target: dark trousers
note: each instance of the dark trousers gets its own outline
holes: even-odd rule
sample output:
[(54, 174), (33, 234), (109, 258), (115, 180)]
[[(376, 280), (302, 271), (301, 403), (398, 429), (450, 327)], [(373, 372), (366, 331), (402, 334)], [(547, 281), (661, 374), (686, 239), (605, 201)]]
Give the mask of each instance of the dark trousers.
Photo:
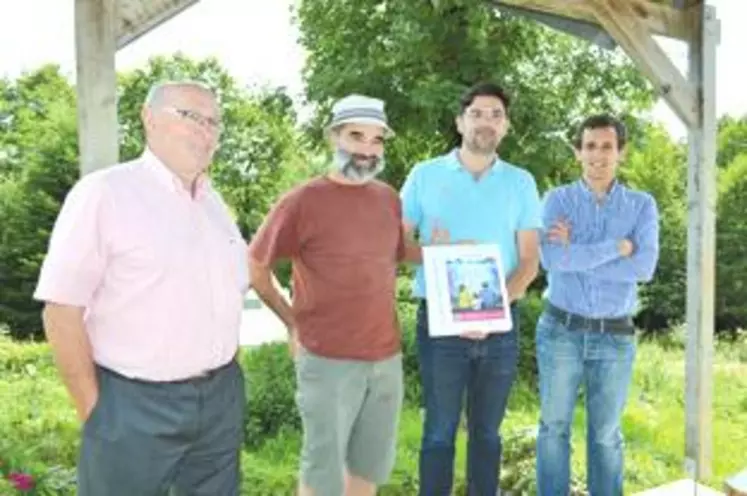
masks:
[(505, 412), (510, 391), (516, 375), (518, 352), (518, 312), (512, 309), (514, 328), (510, 332), (490, 335), (484, 340), (478, 341), (454, 337), (431, 338), (428, 334), (427, 306), (423, 301), (418, 309), (417, 322), (418, 351), (425, 410), (425, 416), (420, 457), (420, 496), (449, 496), (452, 492), (455, 441), (465, 395), (468, 431), (467, 492), (468, 496), (495, 496), (498, 488), (502, 447), (499, 431)]
[(78, 495), (83, 496), (145, 496), (180, 495), (231, 496), (239, 494), (239, 459), (243, 436), (244, 388), (243, 374), (235, 360), (203, 377), (180, 382), (158, 383), (132, 380), (98, 366), (99, 400), (84, 425), (78, 472)]

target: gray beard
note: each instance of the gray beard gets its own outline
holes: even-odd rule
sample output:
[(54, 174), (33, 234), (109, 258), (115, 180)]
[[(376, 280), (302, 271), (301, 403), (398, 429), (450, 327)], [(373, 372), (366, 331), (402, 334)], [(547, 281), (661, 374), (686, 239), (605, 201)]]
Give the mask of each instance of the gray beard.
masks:
[(346, 180), (357, 183), (365, 183), (373, 179), (381, 173), (385, 167), (385, 162), (383, 157), (376, 159), (373, 166), (362, 166), (357, 164), (352, 154), (338, 148), (333, 159), (334, 169), (340, 172)]

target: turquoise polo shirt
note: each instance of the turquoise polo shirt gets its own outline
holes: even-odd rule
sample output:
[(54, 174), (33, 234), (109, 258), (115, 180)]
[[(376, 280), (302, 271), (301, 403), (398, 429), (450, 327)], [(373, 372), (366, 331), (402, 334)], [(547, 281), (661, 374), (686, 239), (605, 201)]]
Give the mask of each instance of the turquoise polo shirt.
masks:
[[(517, 232), (542, 228), (541, 203), (535, 180), (529, 172), (499, 159), (477, 180), (460, 164), (456, 149), (450, 153), (416, 164), (411, 170), (402, 187), (401, 194), (404, 221), (416, 228), (422, 245), (430, 243), (431, 231), (435, 226), (449, 231), (451, 241), (473, 240), (479, 243), (497, 243), (501, 251), (504, 270), (508, 276), (517, 268), (519, 262), (517, 239)], [(425, 297), (424, 271), (422, 265), (418, 265), (412, 294), (420, 299)]]

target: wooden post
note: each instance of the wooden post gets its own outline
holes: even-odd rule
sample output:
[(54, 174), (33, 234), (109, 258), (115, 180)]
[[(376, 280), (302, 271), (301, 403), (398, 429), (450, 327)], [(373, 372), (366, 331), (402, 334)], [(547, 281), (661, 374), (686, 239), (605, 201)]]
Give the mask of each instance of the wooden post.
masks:
[[(636, 24), (646, 29), (647, 32), (680, 40), (688, 40), (690, 36), (691, 14), (689, 9), (677, 8), (664, 2), (658, 2), (654, 0), (615, 0), (616, 3), (631, 9), (635, 14)], [(499, 6), (504, 5), (543, 13), (561, 18), (574, 20), (596, 24), (598, 22), (593, 3), (600, 0), (486, 0)], [(432, 0), (432, 3), (437, 4), (437, 0)]]
[(116, 0), (75, 0), (75, 30), (77, 75), (76, 79), (78, 118), (80, 167), (81, 175), (116, 163), (118, 159), (117, 87), (115, 65), (117, 4)]
[(687, 324), (686, 367), (686, 454), (685, 467), (690, 476), (700, 480), (710, 476), (712, 445), (712, 379), (715, 273), (716, 147), (717, 127), (715, 105), (716, 48), (719, 40), (719, 24), (713, 7), (701, 5), (689, 53), (690, 62), (689, 79), (698, 94), (697, 124), (690, 127), (689, 137), (690, 145), (688, 176)]
[[(716, 49), (719, 42), (719, 25), (714, 8), (706, 5), (706, 0), (680, 0), (674, 5), (645, 0), (487, 0), (498, 5), (508, 5), (601, 25), (629, 55), (689, 129), (690, 148), (688, 174), (687, 339), (686, 356), (686, 454), (685, 467), (691, 478), (706, 479), (711, 473), (712, 372), (714, 317), (715, 263), (716, 155), (715, 71)], [(686, 79), (651, 36), (656, 33), (687, 41), (690, 49), (690, 67)]]

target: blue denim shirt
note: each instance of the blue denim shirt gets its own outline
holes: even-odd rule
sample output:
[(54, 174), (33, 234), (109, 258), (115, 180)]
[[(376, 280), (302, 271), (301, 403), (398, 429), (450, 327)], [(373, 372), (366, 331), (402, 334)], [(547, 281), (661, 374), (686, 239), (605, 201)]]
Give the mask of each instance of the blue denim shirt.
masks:
[[(592, 318), (612, 318), (635, 314), (637, 304), (637, 283), (652, 280), (659, 254), (659, 217), (656, 201), (650, 194), (632, 190), (617, 182), (600, 202), (582, 179), (573, 183), (553, 189), (546, 194), (543, 207), (543, 231), (541, 241), (541, 265), (547, 271), (548, 287), (546, 295), (550, 303), (564, 310)], [(547, 231), (561, 218), (570, 224), (570, 241), (568, 245), (548, 240)], [(618, 242), (624, 239), (632, 241), (634, 248), (631, 257), (622, 257), (618, 251)]]

